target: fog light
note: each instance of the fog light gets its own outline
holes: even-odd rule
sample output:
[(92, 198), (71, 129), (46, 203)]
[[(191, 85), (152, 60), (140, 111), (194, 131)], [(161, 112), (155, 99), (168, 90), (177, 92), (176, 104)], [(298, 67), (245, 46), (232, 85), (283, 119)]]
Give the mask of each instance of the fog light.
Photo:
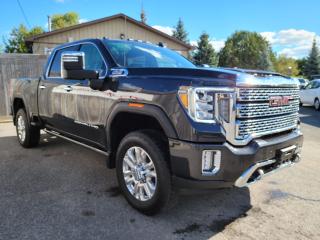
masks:
[(216, 174), (219, 170), (220, 169), (221, 157), (221, 151), (213, 150), (204, 150), (202, 153), (202, 175), (212, 175)]

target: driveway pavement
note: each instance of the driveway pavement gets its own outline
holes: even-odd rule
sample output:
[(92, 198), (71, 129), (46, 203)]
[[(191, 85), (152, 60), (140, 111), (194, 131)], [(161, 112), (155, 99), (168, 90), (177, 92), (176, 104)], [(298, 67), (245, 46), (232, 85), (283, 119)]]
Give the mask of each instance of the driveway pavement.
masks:
[(131, 208), (119, 192), (116, 180), (115, 171), (106, 169), (103, 156), (81, 147), (47, 135), (43, 135), (40, 146), (34, 149), (23, 149), (18, 145), (15, 135), (15, 131), (11, 123), (0, 123), (0, 240), (21, 239), (166, 239), (246, 239), (320, 239), (320, 112), (305, 107), (301, 111), (302, 128), (305, 135), (305, 142), (302, 155), (303, 159), (299, 164), (269, 177), (249, 188), (208, 191), (185, 191), (181, 193), (179, 201), (169, 210), (153, 217), (148, 217), (140, 214)]

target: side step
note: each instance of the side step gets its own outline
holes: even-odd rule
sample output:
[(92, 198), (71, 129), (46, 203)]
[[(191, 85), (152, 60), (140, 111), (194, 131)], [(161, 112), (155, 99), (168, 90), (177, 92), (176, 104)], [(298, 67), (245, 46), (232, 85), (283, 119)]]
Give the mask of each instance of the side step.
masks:
[(109, 157), (109, 153), (106, 152), (91, 146), (85, 144), (75, 140), (62, 135), (59, 133), (51, 130), (45, 129), (44, 130), (45, 132), (49, 134), (63, 139), (76, 144), (82, 146), (99, 153), (104, 155), (108, 157)]

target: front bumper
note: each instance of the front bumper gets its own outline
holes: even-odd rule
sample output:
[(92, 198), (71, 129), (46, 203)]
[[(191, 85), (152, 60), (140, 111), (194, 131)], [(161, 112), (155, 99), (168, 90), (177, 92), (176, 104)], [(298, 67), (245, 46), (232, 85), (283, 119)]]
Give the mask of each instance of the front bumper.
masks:
[[(170, 139), (169, 141), (171, 158), (171, 166), (174, 184), (183, 188), (222, 188), (236, 186), (240, 187), (245, 186), (253, 172), (259, 168), (262, 162), (267, 162), (273, 164), (268, 160), (273, 160), (277, 158), (276, 153), (280, 150), (295, 145), (297, 149), (301, 149), (303, 140), (303, 135), (298, 129), (285, 134), (262, 139), (256, 139), (252, 141), (247, 145), (243, 147), (236, 147), (226, 142), (219, 144), (202, 144)], [(221, 151), (221, 157), (220, 170), (214, 175), (210, 176), (202, 175), (202, 150), (217, 150)], [(283, 164), (283, 166), (288, 166), (292, 164)], [(269, 173), (273, 172), (273, 168)]]

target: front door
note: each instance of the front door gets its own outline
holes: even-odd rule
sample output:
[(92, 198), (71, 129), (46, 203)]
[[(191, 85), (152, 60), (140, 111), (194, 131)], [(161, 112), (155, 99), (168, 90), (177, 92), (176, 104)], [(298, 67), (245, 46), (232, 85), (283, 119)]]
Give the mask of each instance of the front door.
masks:
[[(68, 102), (72, 105), (72, 112), (65, 112), (64, 115), (72, 119), (72, 133), (81, 139), (93, 145), (98, 144), (102, 148), (106, 147), (105, 140), (105, 125), (107, 117), (106, 114), (108, 108), (109, 108), (106, 94), (102, 91), (94, 90), (89, 87), (89, 80), (84, 80), (77, 84), (72, 85), (70, 91), (66, 94)], [(104, 79), (106, 78), (107, 70), (107, 65), (100, 52), (97, 46), (92, 43), (83, 43), (80, 47), (79, 51), (84, 53), (85, 57), (84, 61), (86, 70), (94, 70), (99, 72), (99, 78)]]
[(65, 51), (76, 51), (81, 46), (77, 45), (74, 46), (68, 47), (56, 50), (53, 55), (48, 67), (47, 66), (48, 71), (43, 75), (45, 75), (41, 80), (39, 86), (39, 92), (38, 97), (39, 105), (39, 114), (42, 120), (44, 120), (46, 127), (53, 129), (64, 131), (68, 131), (70, 125), (71, 119), (68, 119), (66, 112), (72, 111), (72, 103), (70, 102), (67, 107), (66, 102), (66, 95), (68, 92), (68, 85), (82, 84), (78, 81), (67, 81), (61, 78), (61, 54)]

